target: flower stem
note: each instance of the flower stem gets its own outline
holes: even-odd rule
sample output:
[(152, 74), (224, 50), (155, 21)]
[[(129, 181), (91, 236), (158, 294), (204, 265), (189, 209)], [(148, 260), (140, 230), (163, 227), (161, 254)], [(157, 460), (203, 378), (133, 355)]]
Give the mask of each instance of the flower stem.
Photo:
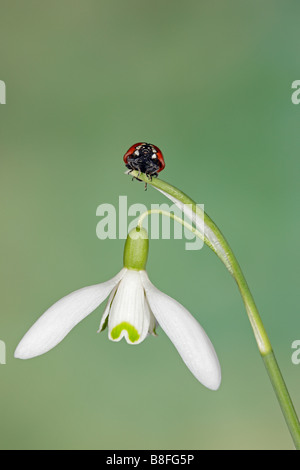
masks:
[(273, 351), (271, 352), (264, 356), (263, 355), (263, 360), (276, 395), (284, 416), (291, 435), (293, 439), (296, 449), (300, 451), (300, 438), (299, 421), (287, 388), (278, 365)]
[(158, 209), (151, 209), (149, 210), (144, 212), (140, 217), (138, 221), (138, 226), (141, 230), (142, 229), (142, 225), (145, 218), (150, 215), (153, 214), (159, 214), (170, 218), (179, 223), (203, 240), (204, 238), (202, 234), (198, 230), (181, 218), (170, 212)]
[[(193, 213), (196, 217), (196, 224), (201, 219), (204, 223), (204, 232), (196, 230), (192, 226), (192, 231), (208, 245), (217, 255), (225, 265), (235, 280), (237, 284), (246, 308), (246, 310), (258, 347), (259, 351), (262, 357), (275, 392), (291, 435), (293, 439), (296, 449), (300, 450), (300, 424), (290, 396), (279, 367), (274, 355), (270, 341), (247, 283), (235, 256), (228, 243), (216, 225), (204, 211), (200, 209), (194, 201), (178, 189), (167, 183), (159, 179), (154, 179), (150, 180), (146, 175), (140, 174), (139, 179), (151, 185), (163, 193), (185, 211), (185, 207), (190, 207)], [(184, 225), (187, 223), (175, 216), (173, 218)], [(139, 223), (142, 224), (143, 218), (147, 216), (151, 211), (142, 215)], [(136, 177), (139, 173), (134, 171), (131, 176)]]

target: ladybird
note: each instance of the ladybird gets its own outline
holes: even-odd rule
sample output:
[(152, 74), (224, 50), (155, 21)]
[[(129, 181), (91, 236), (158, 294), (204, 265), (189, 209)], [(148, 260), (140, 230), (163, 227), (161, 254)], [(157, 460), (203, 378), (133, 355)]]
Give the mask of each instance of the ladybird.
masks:
[(153, 176), (157, 177), (159, 172), (165, 168), (165, 164), (163, 156), (161, 150), (156, 146), (152, 144), (146, 143), (136, 143), (135, 145), (131, 146), (124, 156), (123, 159), (127, 168), (131, 171), (136, 170), (140, 173), (145, 173), (151, 180)]

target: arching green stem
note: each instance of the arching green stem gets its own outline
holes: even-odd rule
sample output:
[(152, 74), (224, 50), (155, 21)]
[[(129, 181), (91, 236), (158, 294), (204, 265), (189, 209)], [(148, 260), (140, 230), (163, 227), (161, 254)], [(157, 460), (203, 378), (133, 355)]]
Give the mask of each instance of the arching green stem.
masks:
[[(224, 236), (209, 216), (188, 196), (178, 189), (160, 179), (154, 179), (150, 180), (146, 175), (134, 171), (130, 174), (151, 185), (163, 193), (174, 202), (186, 213), (190, 213), (196, 217), (191, 220), (197, 225), (197, 221), (202, 221), (204, 225), (203, 232), (196, 230), (191, 226), (193, 232), (207, 244), (217, 255), (225, 265), (237, 284), (246, 308), (246, 311), (252, 327), (259, 351), (262, 357), (288, 427), (294, 442), (296, 449), (300, 450), (300, 424), (287, 388), (274, 355), (270, 341), (247, 283), (245, 278), (234, 254)], [(186, 222), (181, 219), (171, 215), (171, 217), (186, 226)], [(142, 215), (140, 222), (148, 215), (152, 212), (150, 211)], [(162, 213), (166, 211), (158, 211)]]
[(152, 209), (143, 213), (140, 217), (138, 221), (138, 226), (141, 230), (142, 229), (142, 225), (145, 218), (150, 215), (153, 214), (159, 214), (170, 218), (178, 222), (197, 236), (202, 240), (204, 240), (204, 238), (201, 232), (200, 232), (190, 224), (181, 218), (170, 212), (158, 209)]

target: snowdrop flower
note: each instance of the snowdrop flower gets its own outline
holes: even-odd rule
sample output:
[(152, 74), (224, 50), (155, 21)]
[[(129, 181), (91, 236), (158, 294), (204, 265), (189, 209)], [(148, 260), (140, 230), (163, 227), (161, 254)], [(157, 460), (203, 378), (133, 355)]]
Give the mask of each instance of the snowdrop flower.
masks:
[(145, 270), (148, 253), (148, 237), (145, 229), (135, 229), (130, 232), (126, 241), (124, 253), (124, 267), (114, 278), (103, 283), (83, 288), (74, 292), (60, 300), (44, 313), (40, 319), (35, 323), (20, 342), (15, 352), (15, 357), (21, 359), (29, 359), (44, 354), (59, 344), (74, 327), (92, 312), (109, 296), (109, 299), (100, 324), (99, 332), (105, 330), (108, 326), (108, 335), (110, 340), (119, 341), (124, 337), (128, 344), (136, 345), (142, 342), (149, 334), (156, 335), (156, 329), (158, 325), (163, 329), (174, 345), (187, 366), (197, 379), (209, 389), (216, 390), (220, 387), (221, 375), (219, 362), (214, 349), (208, 337), (203, 329), (193, 316), (181, 305), (175, 300), (160, 291), (151, 283)]

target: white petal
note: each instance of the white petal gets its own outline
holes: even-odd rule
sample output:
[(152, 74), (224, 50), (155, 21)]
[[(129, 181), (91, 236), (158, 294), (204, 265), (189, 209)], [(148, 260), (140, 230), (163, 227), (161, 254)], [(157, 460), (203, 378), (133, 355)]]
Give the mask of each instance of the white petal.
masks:
[(80, 322), (97, 308), (107, 297), (115, 286), (122, 278), (127, 270), (123, 268), (119, 274), (109, 281), (100, 284), (87, 287), (76, 291), (63, 298), (56, 303), (45, 312), (26, 334), (19, 344), (15, 352), (15, 357), (21, 359), (29, 359), (38, 356), (47, 352), (60, 343), (69, 332)]
[(216, 390), (219, 388), (221, 381), (221, 371), (219, 362), (213, 346), (204, 330), (196, 320), (183, 306), (173, 299), (160, 291), (151, 283), (145, 271), (141, 271), (140, 273), (150, 307), (161, 327), (165, 332), (173, 343), (187, 366), (198, 380), (209, 389)]
[[(115, 286), (110, 295), (104, 312), (102, 316), (99, 328), (97, 332), (98, 333), (102, 332), (107, 327), (106, 320), (108, 320), (108, 318), (107, 318), (110, 312), (111, 304), (113, 299), (114, 299), (118, 286), (119, 285)], [(105, 328), (104, 326), (105, 323)]]
[(109, 339), (116, 341), (120, 341), (124, 336), (128, 344), (139, 344), (145, 339), (149, 331), (150, 319), (150, 310), (146, 300), (143, 286), (138, 271), (128, 270), (119, 285), (110, 309), (108, 324), (109, 330)]
[(158, 326), (159, 326), (157, 321), (151, 310), (146, 296), (146, 302), (149, 308), (150, 312), (150, 321), (148, 334), (156, 337), (157, 335), (157, 331), (156, 333)]
[(195, 225), (198, 230), (210, 243), (212, 248), (215, 252), (222, 260), (226, 266), (228, 270), (232, 273), (233, 271), (230, 260), (226, 252), (222, 246), (218, 238), (210, 227), (205, 223), (203, 218), (192, 210), (191, 206), (185, 204), (173, 196), (170, 195), (161, 189), (155, 188), (156, 189), (172, 201)]

